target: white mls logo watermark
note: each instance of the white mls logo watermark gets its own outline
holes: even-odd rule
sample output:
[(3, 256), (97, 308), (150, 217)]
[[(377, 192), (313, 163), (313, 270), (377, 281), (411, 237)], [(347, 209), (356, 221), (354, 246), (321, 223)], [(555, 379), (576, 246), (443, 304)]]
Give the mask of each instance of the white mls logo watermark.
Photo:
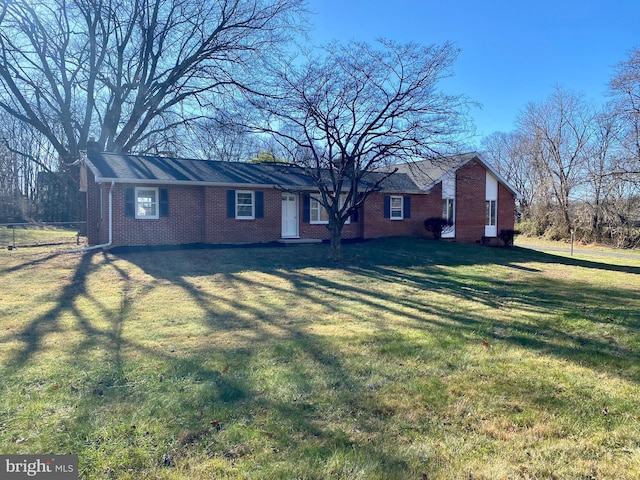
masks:
[(31, 479), (62, 480), (78, 480), (78, 455), (0, 455), (0, 478), (8, 480)]

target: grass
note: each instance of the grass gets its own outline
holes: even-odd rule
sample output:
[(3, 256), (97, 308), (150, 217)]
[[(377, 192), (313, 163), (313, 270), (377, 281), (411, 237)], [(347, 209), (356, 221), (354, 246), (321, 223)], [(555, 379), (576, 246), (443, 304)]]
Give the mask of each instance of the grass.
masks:
[(25, 247), (60, 245), (74, 245), (79, 241), (77, 232), (77, 228), (45, 225), (30, 224), (28, 225), (19, 224), (14, 227), (10, 228), (5, 225), (0, 225), (0, 248), (14, 247), (18, 248)]
[(308, 479), (630, 479), (640, 477), (640, 258), (592, 257), (571, 258), (523, 249), (488, 248), (414, 239), (390, 239), (344, 246), (344, 262), (327, 261), (328, 246), (222, 249), (160, 252), (60, 254), (43, 248), (0, 252), (0, 452), (5, 453), (78, 453), (81, 479), (185, 478)]
[[(602, 244), (592, 243), (588, 244), (576, 241), (574, 243), (574, 252), (577, 253), (581, 252), (617, 254), (632, 255), (640, 256), (640, 250), (636, 249), (619, 249)], [(571, 245), (571, 241), (559, 241), (549, 240), (539, 237), (528, 237), (524, 235), (517, 235), (515, 241), (515, 245), (524, 247), (531, 246), (553, 249), (570, 249)]]

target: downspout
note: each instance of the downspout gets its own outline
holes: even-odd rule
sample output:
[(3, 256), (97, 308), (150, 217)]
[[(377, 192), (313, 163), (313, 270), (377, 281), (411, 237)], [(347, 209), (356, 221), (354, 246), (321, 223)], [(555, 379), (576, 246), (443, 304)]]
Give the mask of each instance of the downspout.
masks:
[(108, 196), (108, 222), (109, 226), (108, 233), (108, 243), (97, 245), (90, 246), (72, 250), (66, 253), (73, 253), (84, 252), (101, 248), (105, 249), (111, 246), (113, 241), (113, 214), (112, 197), (112, 193), (115, 183), (112, 179), (111, 183)]

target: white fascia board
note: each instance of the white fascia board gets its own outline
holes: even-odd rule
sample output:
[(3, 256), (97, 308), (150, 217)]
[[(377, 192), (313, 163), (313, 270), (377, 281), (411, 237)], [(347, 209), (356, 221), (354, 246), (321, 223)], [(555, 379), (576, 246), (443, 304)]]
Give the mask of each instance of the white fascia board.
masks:
[(510, 185), (510, 184), (503, 176), (499, 174), (495, 168), (486, 162), (481, 158), (479, 154), (473, 157), (473, 158), (477, 159), (493, 176), (509, 190), (513, 193), (516, 199), (521, 199), (522, 195)]
[(501, 183), (514, 195), (516, 199), (521, 199), (522, 195), (510, 185), (508, 181), (501, 175), (497, 172), (495, 168), (482, 159), (481, 154), (476, 154), (461, 162), (454, 168), (448, 172), (444, 174), (431, 184), (425, 188), (425, 192), (431, 189), (441, 181), (450, 172), (454, 172), (458, 170), (469, 162), (474, 159), (478, 161)]

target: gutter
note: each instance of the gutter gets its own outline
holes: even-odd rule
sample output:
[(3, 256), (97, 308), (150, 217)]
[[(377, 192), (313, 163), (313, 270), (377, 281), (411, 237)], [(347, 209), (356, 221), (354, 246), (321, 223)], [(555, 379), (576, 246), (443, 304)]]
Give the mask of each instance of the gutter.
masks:
[(112, 245), (113, 241), (113, 218), (112, 193), (115, 183), (112, 179), (109, 191), (108, 200), (108, 204), (109, 212), (108, 216), (109, 220), (109, 239), (107, 243), (103, 244), (90, 246), (72, 250), (71, 250), (66, 253), (76, 253), (89, 251), (97, 249), (106, 249)]

